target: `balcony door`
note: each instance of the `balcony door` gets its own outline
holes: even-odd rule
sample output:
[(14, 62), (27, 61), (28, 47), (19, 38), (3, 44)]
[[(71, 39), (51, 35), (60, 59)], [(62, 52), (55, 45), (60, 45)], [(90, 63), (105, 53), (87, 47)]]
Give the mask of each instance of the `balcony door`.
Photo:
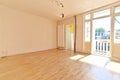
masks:
[(103, 56), (110, 57), (111, 53), (110, 55), (110, 48), (111, 40), (110, 42), (111, 27), (111, 17), (109, 16), (110, 12), (109, 8), (108, 10), (101, 11), (99, 15), (99, 12), (94, 14), (93, 15), (94, 18), (92, 22), (93, 27), (92, 38), (92, 54)]
[(110, 56), (110, 33), (111, 27), (110, 29), (111, 25), (110, 27), (111, 21), (110, 17), (108, 17), (106, 18), (98, 19), (93, 21), (93, 32), (94, 30), (93, 37), (93, 53), (99, 55), (106, 56)]

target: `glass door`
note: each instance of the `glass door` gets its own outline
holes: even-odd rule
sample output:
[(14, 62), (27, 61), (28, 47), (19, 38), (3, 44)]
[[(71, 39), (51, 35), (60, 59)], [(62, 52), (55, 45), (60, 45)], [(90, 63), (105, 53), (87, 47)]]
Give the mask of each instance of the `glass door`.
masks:
[(93, 54), (95, 54), (103, 56), (108, 56), (109, 58), (110, 54), (110, 37), (111, 23), (111, 18), (110, 17), (106, 17), (106, 18), (97, 19), (93, 20), (93, 47), (92, 45), (93, 49)]

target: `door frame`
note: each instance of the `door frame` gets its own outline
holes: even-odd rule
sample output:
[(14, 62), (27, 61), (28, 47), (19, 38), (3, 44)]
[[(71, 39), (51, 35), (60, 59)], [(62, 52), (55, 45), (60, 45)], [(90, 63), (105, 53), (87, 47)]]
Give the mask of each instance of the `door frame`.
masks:
[[(111, 21), (110, 26), (110, 58), (112, 55), (112, 45), (113, 41), (112, 43), (114, 37), (112, 33), (113, 32), (112, 28), (113, 30), (113, 23), (115, 22), (112, 22), (114, 17), (113, 14), (113, 9), (111, 7), (107, 7), (107, 8), (100, 9), (100, 11), (98, 8), (98, 10), (94, 12), (94, 10), (91, 14), (91, 37), (92, 35), (91, 40), (91, 54), (93, 54), (93, 37), (94, 39), (93, 34), (94, 36), (93, 32), (94, 34), (93, 30), (94, 32), (93, 28), (94, 29), (93, 25), (93, 21), (96, 20), (105, 18), (110, 17), (110, 23)], [(98, 12), (103, 10), (107, 10), (105, 9), (110, 9), (110, 15), (97, 18), (93, 18), (93, 13)], [(94, 45), (94, 47), (95, 47), (95, 46)]]
[(76, 29), (75, 24), (71, 23), (72, 24), (68, 24), (64, 25), (64, 49), (66, 49), (66, 26), (69, 25), (73, 25), (74, 27), (74, 45), (73, 43), (74, 47), (73, 51), (76, 52)]

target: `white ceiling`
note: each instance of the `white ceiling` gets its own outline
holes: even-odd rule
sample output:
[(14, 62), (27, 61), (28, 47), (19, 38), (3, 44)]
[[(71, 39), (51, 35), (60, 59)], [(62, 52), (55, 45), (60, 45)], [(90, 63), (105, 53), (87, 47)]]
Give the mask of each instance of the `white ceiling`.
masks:
[[(55, 2), (52, 1), (54, 0), (0, 0), (0, 3), (4, 5), (18, 9), (24, 11), (32, 13), (36, 15), (38, 15), (48, 18), (56, 20), (58, 20), (61, 18), (59, 17), (62, 11), (61, 11), (60, 7), (57, 6)], [(109, 4), (110, 4), (114, 2), (120, 1), (120, 0), (62, 0), (64, 5), (64, 11), (65, 17), (69, 17), (83, 12), (93, 9)]]

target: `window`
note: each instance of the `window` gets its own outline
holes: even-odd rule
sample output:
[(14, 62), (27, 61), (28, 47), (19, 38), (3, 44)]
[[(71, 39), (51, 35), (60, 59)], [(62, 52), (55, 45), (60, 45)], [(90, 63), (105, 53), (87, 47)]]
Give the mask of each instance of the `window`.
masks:
[(85, 38), (85, 42), (90, 42), (90, 33), (91, 21), (90, 22), (91, 18), (91, 14), (86, 14), (84, 18), (85, 18), (85, 23), (83, 24), (85, 24), (84, 28), (85, 36), (84, 34)]
[(93, 18), (97, 18), (106, 16), (110, 15), (110, 9), (105, 9), (107, 10), (103, 10), (98, 12), (93, 13)]
[(116, 43), (120, 43), (120, 16), (116, 16), (115, 18), (115, 22), (114, 35), (114, 42)]
[(105, 40), (109, 40), (110, 38), (110, 31), (111, 27), (110, 29), (111, 25), (111, 17), (104, 17), (106, 18), (102, 18), (93, 20), (93, 26), (95, 33), (96, 34), (98, 35), (95, 35), (94, 39), (97, 40), (101, 40), (101, 39)]
[(120, 6), (116, 6), (115, 9), (115, 13), (120, 13)]
[(86, 42), (90, 42), (90, 21), (86, 22), (85, 23), (85, 40)]
[[(85, 13), (84, 16), (84, 41), (86, 42), (90, 42), (92, 38), (92, 51), (93, 53), (98, 51), (99, 52), (104, 52), (102, 53), (106, 52), (106, 53), (108, 52), (109, 54), (110, 50), (110, 46), (111, 48), (110, 44), (113, 43), (113, 42), (120, 45), (120, 4), (119, 3), (111, 5), (110, 5), (102, 8), (90, 11)], [(111, 39), (115, 40), (112, 42)], [(115, 33), (112, 33), (113, 32)]]
[(86, 14), (88, 15), (85, 15), (85, 20), (90, 20), (91, 19), (91, 15), (90, 14)]

